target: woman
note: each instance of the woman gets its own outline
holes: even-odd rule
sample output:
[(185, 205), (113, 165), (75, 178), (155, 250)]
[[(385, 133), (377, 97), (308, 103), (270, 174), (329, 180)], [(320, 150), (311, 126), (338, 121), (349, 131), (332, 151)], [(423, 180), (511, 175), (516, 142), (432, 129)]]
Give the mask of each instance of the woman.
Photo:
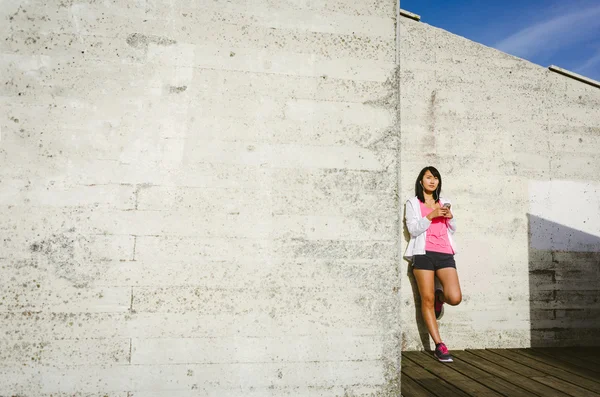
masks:
[[(425, 168), (420, 172), (415, 185), (416, 196), (408, 200), (406, 204), (406, 224), (411, 237), (405, 256), (412, 264), (413, 273), (416, 280), (421, 299), (421, 312), (429, 332), (436, 345), (435, 356), (442, 362), (453, 362), (452, 357), (440, 336), (436, 319), (440, 318), (443, 312), (443, 304), (457, 305), (462, 301), (462, 296), (454, 259), (455, 247), (452, 236), (456, 229), (456, 225), (451, 209), (450, 201), (441, 198), (442, 179), (438, 170), (430, 166)], [(435, 275), (440, 281), (443, 289), (435, 289)]]

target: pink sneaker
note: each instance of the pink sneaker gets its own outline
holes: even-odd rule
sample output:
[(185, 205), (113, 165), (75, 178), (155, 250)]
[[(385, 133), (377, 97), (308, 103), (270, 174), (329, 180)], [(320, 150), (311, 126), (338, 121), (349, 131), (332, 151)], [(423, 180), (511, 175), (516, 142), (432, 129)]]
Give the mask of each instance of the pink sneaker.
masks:
[(443, 315), (444, 310), (443, 307), (444, 302), (442, 302), (439, 298), (439, 294), (443, 294), (443, 290), (439, 289), (435, 291), (435, 296), (434, 307), (436, 319), (440, 319)]
[(441, 362), (453, 362), (453, 359), (444, 343), (439, 343), (436, 347), (434, 355)]

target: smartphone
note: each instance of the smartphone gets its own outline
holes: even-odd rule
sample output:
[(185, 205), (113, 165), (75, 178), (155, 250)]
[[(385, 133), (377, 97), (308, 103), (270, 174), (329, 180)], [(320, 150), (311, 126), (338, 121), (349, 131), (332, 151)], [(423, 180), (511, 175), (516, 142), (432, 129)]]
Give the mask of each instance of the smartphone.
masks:
[(450, 209), (451, 205), (450, 203), (446, 203), (442, 206), (445, 208)]

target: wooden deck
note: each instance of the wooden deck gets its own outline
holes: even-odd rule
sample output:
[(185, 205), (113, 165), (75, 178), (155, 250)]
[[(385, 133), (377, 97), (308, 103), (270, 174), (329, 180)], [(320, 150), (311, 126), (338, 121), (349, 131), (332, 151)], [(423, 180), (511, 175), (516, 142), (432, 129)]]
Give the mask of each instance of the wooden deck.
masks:
[(402, 396), (409, 397), (434, 396), (444, 397), (459, 396), (507, 396), (511, 397), (528, 396), (573, 396), (577, 397), (600, 396), (600, 347), (592, 348), (545, 348), (523, 349), (502, 349), (451, 351), (454, 358), (454, 363), (443, 364), (437, 361), (430, 352), (402, 352)]

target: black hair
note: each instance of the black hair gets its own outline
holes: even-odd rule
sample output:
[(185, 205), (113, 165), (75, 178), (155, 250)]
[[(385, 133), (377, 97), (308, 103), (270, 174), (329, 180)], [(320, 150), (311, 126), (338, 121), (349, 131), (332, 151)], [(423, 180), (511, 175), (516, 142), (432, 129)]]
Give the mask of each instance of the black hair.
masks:
[(421, 170), (415, 184), (415, 194), (421, 202), (425, 202), (423, 187), (421, 184), (422, 179), (427, 171), (430, 171), (432, 175), (438, 179), (439, 183), (437, 189), (433, 193), (433, 197), (436, 202), (439, 200), (441, 192), (442, 186), (442, 178), (440, 173), (435, 167), (431, 166), (427, 166)]

